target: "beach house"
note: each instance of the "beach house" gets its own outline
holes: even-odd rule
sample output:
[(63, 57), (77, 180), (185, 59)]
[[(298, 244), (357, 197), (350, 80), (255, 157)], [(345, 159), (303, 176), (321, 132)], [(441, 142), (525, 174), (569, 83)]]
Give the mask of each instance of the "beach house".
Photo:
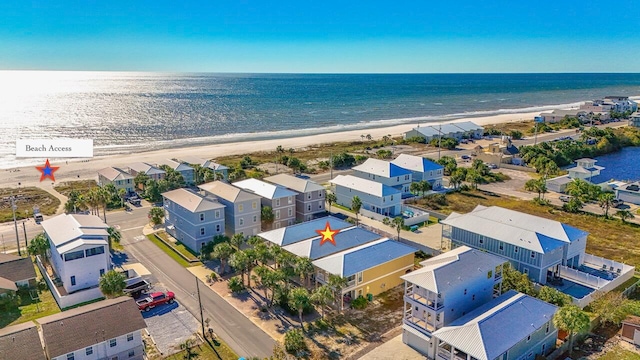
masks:
[(216, 181), (199, 185), (199, 188), (208, 194), (215, 196), (220, 203), (224, 205), (225, 231), (227, 236), (231, 236), (242, 233), (246, 236), (257, 235), (261, 230), (261, 200), (260, 196), (221, 181)]
[(374, 181), (396, 189), (401, 191), (402, 195), (410, 196), (410, 185), (412, 181), (412, 172), (397, 165), (391, 162), (377, 159), (369, 158), (363, 164), (353, 167), (353, 175), (360, 178)]
[(609, 102), (614, 104), (614, 110), (618, 112), (623, 113), (628, 111), (630, 112), (634, 112), (638, 110), (638, 105), (636, 101), (630, 100), (628, 96), (607, 96), (603, 98), (605, 102)]
[(18, 359), (41, 360), (48, 360), (43, 349), (37, 326), (32, 320), (24, 323), (5, 327), (0, 330), (0, 347), (3, 359)]
[(163, 193), (163, 207), (165, 211), (165, 230), (176, 239), (195, 252), (200, 252), (202, 246), (209, 242), (216, 236), (225, 234), (225, 205), (219, 202), (214, 196), (201, 194), (187, 189), (177, 189)]
[(553, 318), (557, 310), (556, 306), (530, 296), (511, 290), (455, 320), (448, 325), (435, 331), (433, 335), (433, 346), (429, 348), (427, 354), (429, 359), (448, 360), (515, 360), (534, 359), (539, 355), (547, 355), (555, 349), (557, 330), (553, 323)]
[(278, 185), (294, 191), (298, 193), (296, 197), (296, 221), (308, 221), (325, 213), (325, 207), (326, 191), (324, 187), (311, 180), (298, 177), (287, 174), (277, 174), (277, 175), (266, 177), (265, 181)]
[[(98, 216), (92, 215), (70, 214), (62, 214), (42, 222), (42, 227), (50, 245), (49, 251), (50, 255), (48, 259), (53, 271), (53, 276), (47, 275), (54, 296), (62, 308), (102, 297), (102, 293), (98, 290), (99, 278), (112, 267), (109, 255), (108, 226)], [(48, 273), (41, 268), (43, 273)]]
[(403, 321), (403, 342), (425, 354), (432, 352), (435, 346), (432, 337), (433, 332), (444, 327), (501, 294), (503, 266), (506, 262), (504, 258), (464, 246), (452, 250), (421, 262), (422, 268), (416, 270), (402, 276), (405, 283)]
[(166, 175), (165, 171), (153, 165), (147, 163), (141, 162), (137, 162), (139, 163), (134, 163), (129, 165), (129, 173), (134, 177), (141, 173), (146, 174), (151, 179), (157, 181), (164, 179)]
[(173, 160), (166, 160), (165, 163), (168, 167), (179, 173), (183, 176), (184, 181), (187, 186), (194, 185), (195, 183), (195, 172), (194, 168), (190, 166), (186, 163)]
[[(90, 360), (112, 359), (144, 360), (144, 346), (141, 333), (147, 326), (133, 298), (127, 296), (97, 302), (38, 319), (42, 340), (48, 359), (53, 360), (64, 360), (85, 359)], [(31, 343), (32, 348), (41, 348), (41, 342)]]
[(391, 161), (391, 163), (411, 172), (411, 178), (413, 182), (426, 181), (430, 183), (432, 189), (437, 190), (442, 187), (443, 171), (444, 167), (441, 165), (427, 159), (423, 157), (406, 154), (400, 154), (397, 158)]
[(34, 265), (30, 257), (25, 258), (9, 254), (0, 254), (0, 295), (6, 292), (13, 291), (17, 291), (19, 287), (36, 285), (36, 275)]
[[(588, 115), (590, 111), (585, 110), (575, 109), (565, 110), (557, 109), (550, 112), (544, 112), (539, 115), (545, 123), (555, 123), (565, 119), (566, 118), (577, 118), (586, 121)], [(601, 119), (607, 119), (609, 114), (605, 112), (601, 114)]]
[[(181, 162), (186, 163), (193, 167), (197, 165), (203, 168), (210, 169), (216, 176), (216, 180), (228, 180), (228, 167), (215, 162), (214, 161), (192, 156), (183, 156), (178, 160)], [(205, 179), (199, 179), (202, 181)]]
[(616, 198), (625, 202), (631, 203), (633, 204), (640, 205), (640, 182), (633, 182), (616, 187), (615, 190)]
[(576, 304), (584, 307), (592, 300), (591, 295), (596, 291), (607, 292), (633, 276), (634, 267), (585, 253), (588, 233), (564, 223), (495, 206), (490, 207), (478, 206), (472, 212), (465, 214), (453, 213), (441, 222), (443, 247), (469, 246), (507, 259), (515, 269), (527, 275), (534, 282), (551, 286), (573, 297)]
[(350, 175), (339, 175), (330, 181), (333, 188), (333, 192), (336, 196), (336, 203), (351, 209), (353, 196), (358, 196), (362, 202), (361, 213), (367, 216), (378, 214), (381, 217), (393, 217), (401, 215), (401, 208), (402, 192), (397, 189), (372, 180), (365, 179)]
[(251, 178), (233, 183), (233, 185), (242, 189), (260, 196), (262, 207), (271, 207), (273, 214), (273, 223), (269, 224), (264, 224), (265, 228), (262, 230), (277, 228), (294, 224), (296, 220), (296, 198), (299, 194), (282, 186), (276, 185), (256, 179)]
[(580, 179), (595, 185), (597, 185), (604, 189), (608, 189), (608, 183), (610, 182), (611, 178), (601, 173), (605, 168), (594, 164), (598, 161), (597, 160), (588, 158), (580, 158), (582, 159), (575, 160), (576, 166), (566, 169), (569, 174), (560, 176), (547, 180), (547, 189), (556, 192), (561, 193), (565, 192), (567, 185), (575, 179)]
[(104, 186), (108, 184), (113, 184), (116, 189), (125, 189), (128, 193), (134, 191), (134, 176), (119, 168), (113, 167), (108, 167), (98, 171), (98, 186)]
[(628, 124), (633, 127), (640, 128), (640, 113), (638, 112), (634, 112), (634, 113), (630, 115), (629, 121)]

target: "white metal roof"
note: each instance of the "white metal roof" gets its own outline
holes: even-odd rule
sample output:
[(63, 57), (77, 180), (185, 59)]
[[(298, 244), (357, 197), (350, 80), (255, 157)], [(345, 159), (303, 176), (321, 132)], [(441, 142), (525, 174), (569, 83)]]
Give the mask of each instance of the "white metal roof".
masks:
[(130, 174), (126, 172), (125, 171), (115, 167), (108, 167), (102, 169), (98, 171), (98, 174), (106, 178), (111, 181), (131, 179), (135, 178)]
[(252, 192), (264, 198), (269, 199), (276, 199), (290, 196), (295, 197), (298, 193), (281, 186), (274, 185), (254, 178), (244, 180), (233, 183), (234, 186), (244, 189), (244, 190)]
[[(92, 215), (70, 214), (62, 214), (42, 222), (43, 229), (49, 238), (52, 244), (58, 248), (80, 238), (84, 238), (84, 240), (96, 240), (96, 237), (108, 236), (108, 225), (103, 222), (98, 216)], [(72, 245), (75, 247), (80, 245)]]
[(213, 182), (205, 183), (197, 186), (201, 189), (218, 197), (234, 203), (249, 200), (256, 200), (260, 198), (258, 195), (250, 193), (232, 185), (225, 183), (221, 181), (215, 181)]
[(221, 209), (225, 207), (224, 205), (220, 203), (215, 199), (201, 195), (189, 190), (183, 188), (179, 188), (162, 194), (162, 196), (177, 204), (193, 213), (198, 212), (216, 209)]
[(315, 191), (324, 191), (325, 188), (313, 181), (307, 179), (303, 179), (298, 177), (283, 173), (264, 178), (264, 180), (290, 189), (296, 191), (300, 193), (305, 193)]
[(392, 163), (403, 168), (411, 171), (422, 172), (444, 168), (439, 164), (433, 162), (420, 156), (411, 155), (407, 154), (400, 154), (396, 159), (392, 160)]
[(138, 163), (133, 163), (129, 165), (129, 168), (138, 172), (144, 173), (148, 175), (158, 174), (162, 174), (166, 172), (165, 171), (153, 165), (147, 163), (141, 162), (136, 162)]
[(392, 195), (400, 195), (401, 191), (391, 187), (371, 180), (365, 179), (350, 175), (338, 175), (332, 180), (330, 180), (330, 183), (352, 189), (375, 196), (380, 197)]
[(435, 293), (444, 293), (447, 289), (466, 282), (471, 278), (475, 278), (481, 273), (484, 277), (490, 271), (495, 271), (496, 267), (506, 262), (504, 258), (481, 251), (466, 246), (462, 246), (447, 252), (421, 262), (422, 268), (402, 276), (401, 278), (406, 281), (427, 289)]
[(398, 176), (402, 176), (411, 174), (409, 170), (404, 169), (399, 166), (388, 161), (372, 158), (368, 158), (363, 164), (353, 167), (353, 170), (360, 171), (367, 173), (372, 174), (379, 176), (390, 178)]

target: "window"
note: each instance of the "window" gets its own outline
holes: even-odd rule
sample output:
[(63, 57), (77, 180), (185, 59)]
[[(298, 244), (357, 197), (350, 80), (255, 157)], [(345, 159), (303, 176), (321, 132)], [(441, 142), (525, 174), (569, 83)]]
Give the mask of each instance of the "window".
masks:
[(323, 203), (324, 202), (320, 201), (318, 203), (318, 209), (323, 209)]
[(89, 249), (85, 250), (86, 257), (102, 254), (104, 253), (104, 247), (100, 246), (101, 247), (96, 247)]
[(398, 175), (397, 180), (398, 183), (400, 178), (400, 177)]
[(318, 192), (318, 197), (321, 198), (323, 197), (323, 192), (324, 191), (320, 190)]
[(288, 215), (289, 217), (292, 216), (292, 210), (290, 207), (288, 210)]
[(464, 289), (464, 295), (467, 295), (467, 289)]
[(127, 341), (130, 342), (128, 341), (133, 341), (134, 337), (133, 333), (129, 333), (128, 335), (127, 333)]
[(482, 244), (484, 243), (484, 239), (482, 237), (479, 239), (479, 243)]
[(253, 218), (253, 222), (256, 223), (257, 221), (257, 215), (254, 215)]
[(393, 195), (391, 195), (390, 198), (391, 201), (393, 201)]
[(216, 227), (216, 231), (218, 234), (221, 230), (221, 228), (220, 224), (217, 224)]
[(308, 204), (308, 211), (311, 211), (311, 204)]
[(88, 357), (88, 355), (92, 355), (93, 353), (93, 347), (88, 347), (85, 349), (85, 353)]
[(473, 294), (472, 297), (472, 301), (476, 300), (475, 299), (475, 294)]
[(280, 206), (280, 199), (276, 199), (275, 202), (275, 206)]
[(405, 175), (405, 180), (409, 180), (409, 175)]
[(548, 322), (547, 321), (546, 326), (545, 334), (548, 334), (550, 330), (550, 322)]
[(534, 259), (535, 259), (536, 255), (537, 254), (533, 251), (531, 251), (531, 258)]
[(514, 248), (514, 252), (517, 253), (518, 253), (518, 248), (516, 245)]
[(288, 198), (288, 204), (292, 204), (292, 198), (290, 195)]
[(205, 217), (204, 213), (200, 213), (199, 216), (200, 217), (200, 221), (204, 221), (205, 219)]
[(310, 193), (308, 193), (307, 196), (308, 199), (311, 199), (312, 198), (312, 194)]
[(527, 275), (529, 274), (529, 269), (528, 268), (524, 268), (523, 271), (524, 274)]
[(357, 275), (357, 282), (359, 283), (363, 281), (363, 272), (359, 272)]
[(215, 218), (220, 218), (220, 210), (216, 210), (215, 213)]
[(70, 279), (72, 287), (73, 286), (77, 285), (76, 284), (76, 278), (75, 276), (71, 276)]
[(542, 344), (542, 349), (541, 347), (542, 355), (546, 354), (545, 353), (545, 350), (546, 344)]
[(503, 243), (500, 243), (499, 246), (499, 250), (502, 251), (504, 250), (504, 246)]
[(205, 228), (200, 228), (200, 235), (205, 235)]
[(252, 202), (252, 207), (253, 209), (257, 209), (257, 202), (253, 201), (255, 202)]
[(280, 210), (276, 210), (275, 214), (275, 218), (278, 219), (280, 219)]
[(130, 350), (128, 353), (128, 357), (134, 357), (135, 355), (135, 350)]
[(243, 211), (243, 204), (238, 204), (238, 211), (241, 212)]
[(66, 359), (69, 360), (74, 360), (75, 358), (75, 357), (74, 353), (70, 353), (66, 355)]
[(100, 269), (99, 272), (99, 276), (100, 276), (104, 275), (105, 271), (105, 269)]
[(110, 339), (109, 342), (109, 346), (111, 347), (115, 347), (117, 344), (117, 342), (115, 338), (114, 339)]
[(71, 261), (77, 259), (84, 258), (85, 254), (86, 253), (82, 250), (77, 251), (71, 252), (64, 254), (64, 260), (67, 261)]
[(240, 218), (242, 219), (239, 219), (239, 224), (240, 226), (244, 225), (244, 219)]

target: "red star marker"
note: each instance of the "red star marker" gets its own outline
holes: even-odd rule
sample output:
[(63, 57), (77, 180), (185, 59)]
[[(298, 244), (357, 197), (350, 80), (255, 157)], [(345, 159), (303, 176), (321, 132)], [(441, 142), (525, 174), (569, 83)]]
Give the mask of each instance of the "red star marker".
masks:
[(340, 230), (332, 230), (328, 221), (327, 221), (324, 229), (322, 230), (316, 230), (317, 233), (322, 236), (321, 240), (320, 245), (322, 245), (326, 242), (331, 242), (335, 247), (336, 245), (334, 237)]
[(41, 172), (40, 182), (41, 182), (47, 178), (49, 178), (53, 181), (55, 181), (54, 172), (60, 168), (58, 167), (52, 167), (50, 164), (49, 160), (47, 158), (45, 165), (46, 166), (38, 167), (37, 165), (36, 169)]

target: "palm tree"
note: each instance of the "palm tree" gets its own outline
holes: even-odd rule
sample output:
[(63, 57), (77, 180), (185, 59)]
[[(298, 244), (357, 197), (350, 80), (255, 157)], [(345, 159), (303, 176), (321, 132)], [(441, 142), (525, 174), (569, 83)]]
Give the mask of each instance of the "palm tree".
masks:
[(362, 202), (360, 198), (358, 196), (354, 196), (352, 199), (351, 210), (355, 213), (356, 219), (356, 225), (360, 224), (359, 223), (359, 212), (362, 206)]
[[(259, 266), (255, 268), (255, 272), (257, 276), (259, 281), (259, 285), (263, 287), (265, 300), (267, 302), (267, 306), (272, 306), (275, 290), (279, 283), (282, 279), (282, 273), (272, 270), (265, 266)], [(269, 297), (268, 291), (271, 291), (271, 297)]]
[(235, 270), (240, 271), (242, 284), (244, 285), (244, 276), (246, 271), (249, 267), (250, 259), (246, 252), (241, 250), (239, 250), (234, 253), (230, 255), (229, 263)]
[(33, 256), (40, 256), (43, 261), (47, 262), (46, 252), (49, 248), (49, 242), (47, 238), (44, 233), (40, 233), (35, 237), (31, 240), (28, 246), (28, 253)]
[(324, 308), (334, 297), (333, 293), (331, 289), (328, 285), (322, 285), (313, 291), (310, 298), (311, 302), (320, 307), (321, 311), (321, 316), (324, 320)]
[(310, 302), (309, 293), (306, 288), (299, 287), (292, 290), (289, 294), (288, 303), (291, 308), (297, 310), (298, 312), (300, 323), (304, 332), (303, 315), (304, 309), (309, 306)]
[(590, 320), (588, 315), (578, 307), (574, 305), (568, 305), (560, 308), (553, 317), (553, 322), (556, 327), (569, 333), (570, 344), (569, 347), (571, 356), (573, 348), (572, 344), (573, 342), (573, 334), (582, 332), (588, 330), (590, 324)]
[(466, 178), (465, 180), (473, 185), (474, 189), (476, 189), (477, 191), (478, 185), (482, 180), (482, 176), (477, 170), (473, 169), (469, 169), (467, 172)]
[(107, 206), (110, 200), (111, 196), (111, 195), (107, 189), (103, 188), (99, 188), (97, 192), (98, 200), (99, 204), (102, 206), (103, 210), (103, 219), (105, 223), (107, 223), (106, 214)]
[(326, 195), (326, 199), (325, 199), (329, 206), (329, 211), (331, 211), (331, 207), (333, 203), (336, 203), (337, 199), (336, 195), (333, 193), (327, 193)]
[(121, 207), (124, 207), (124, 203), (127, 193), (127, 191), (125, 189), (121, 188), (117, 191), (119, 197), (121, 200)]
[(261, 209), (261, 220), (265, 225), (266, 229), (271, 229), (272, 226), (275, 218), (272, 208), (268, 206), (263, 206)]
[(229, 258), (233, 252), (232, 246), (227, 242), (222, 242), (224, 243), (217, 244), (214, 248), (211, 256), (214, 258), (219, 259), (221, 263), (221, 274), (224, 274), (226, 269), (226, 263)]
[(580, 201), (584, 202), (588, 200), (589, 183), (581, 179), (574, 179), (572, 182), (568, 183), (565, 192), (572, 196), (580, 199)]
[(109, 227), (107, 230), (108, 234), (108, 240), (109, 248), (112, 249), (112, 245), (115, 241), (115, 243), (119, 243), (121, 239), (121, 234), (117, 229), (113, 227)]
[(146, 173), (140, 172), (133, 179), (135, 187), (140, 190), (144, 190), (149, 179), (150, 180), (151, 179)]
[(404, 226), (405, 226), (405, 222), (403, 217), (401, 216), (396, 216), (391, 222), (392, 227), (397, 231), (397, 236), (398, 234), (397, 240), (400, 241), (400, 233)]
[(421, 187), (419, 183), (417, 182), (412, 182), (410, 186), (410, 192), (417, 196), (420, 192), (421, 191)]
[(365, 136), (368, 141), (371, 141), (372, 139), (372, 135), (370, 134), (368, 134)]
[(262, 265), (267, 265), (269, 261), (273, 260), (273, 258), (271, 252), (269, 248), (266, 244), (262, 243), (260, 243), (255, 245), (253, 250), (255, 251), (255, 260), (259, 262)]
[(303, 281), (305, 286), (309, 286), (310, 279), (310, 275), (314, 273), (315, 269), (310, 258), (306, 257), (297, 257), (295, 264), (295, 271), (300, 278)]
[(546, 183), (543, 178), (539, 178), (541, 179), (532, 179), (528, 180), (525, 184), (525, 190), (535, 192), (539, 193), (538, 194), (538, 200), (541, 200), (541, 196), (542, 194), (547, 192)]
[(243, 234), (241, 233), (239, 234), (234, 234), (230, 240), (231, 245), (237, 249), (235, 250), (241, 250), (241, 247), (245, 241), (245, 238)]
[(390, 135), (384, 135), (382, 138), (384, 146), (385, 144), (386, 146), (386, 144), (390, 139), (391, 138)]
[(336, 275), (330, 274), (328, 280), (328, 284), (329, 288), (333, 291), (334, 301), (338, 307), (338, 311), (342, 311), (343, 306), (342, 289), (348, 285), (348, 279), (344, 277)]
[(419, 182), (418, 181), (419, 187), (419, 189), (422, 193), (422, 197), (424, 198), (427, 192), (431, 190), (432, 188), (432, 184), (427, 181), (423, 180)]
[(453, 171), (453, 172), (450, 176), (450, 184), (454, 186), (455, 190), (456, 189), (461, 185), (465, 178), (465, 173), (463, 169), (457, 169)]
[(114, 270), (110, 270), (101, 276), (99, 280), (99, 286), (102, 293), (108, 298), (112, 298), (117, 297), (123, 294), (123, 291), (126, 286), (126, 279), (125, 275), (121, 273)]
[(608, 213), (611, 206), (613, 206), (613, 203), (615, 199), (615, 194), (612, 192), (604, 192), (599, 195), (598, 200), (600, 207), (604, 210), (604, 214), (605, 218), (608, 218)]
[(626, 220), (629, 219), (634, 218), (634, 215), (628, 210), (618, 210), (614, 215), (621, 219), (622, 223), (626, 223)]

